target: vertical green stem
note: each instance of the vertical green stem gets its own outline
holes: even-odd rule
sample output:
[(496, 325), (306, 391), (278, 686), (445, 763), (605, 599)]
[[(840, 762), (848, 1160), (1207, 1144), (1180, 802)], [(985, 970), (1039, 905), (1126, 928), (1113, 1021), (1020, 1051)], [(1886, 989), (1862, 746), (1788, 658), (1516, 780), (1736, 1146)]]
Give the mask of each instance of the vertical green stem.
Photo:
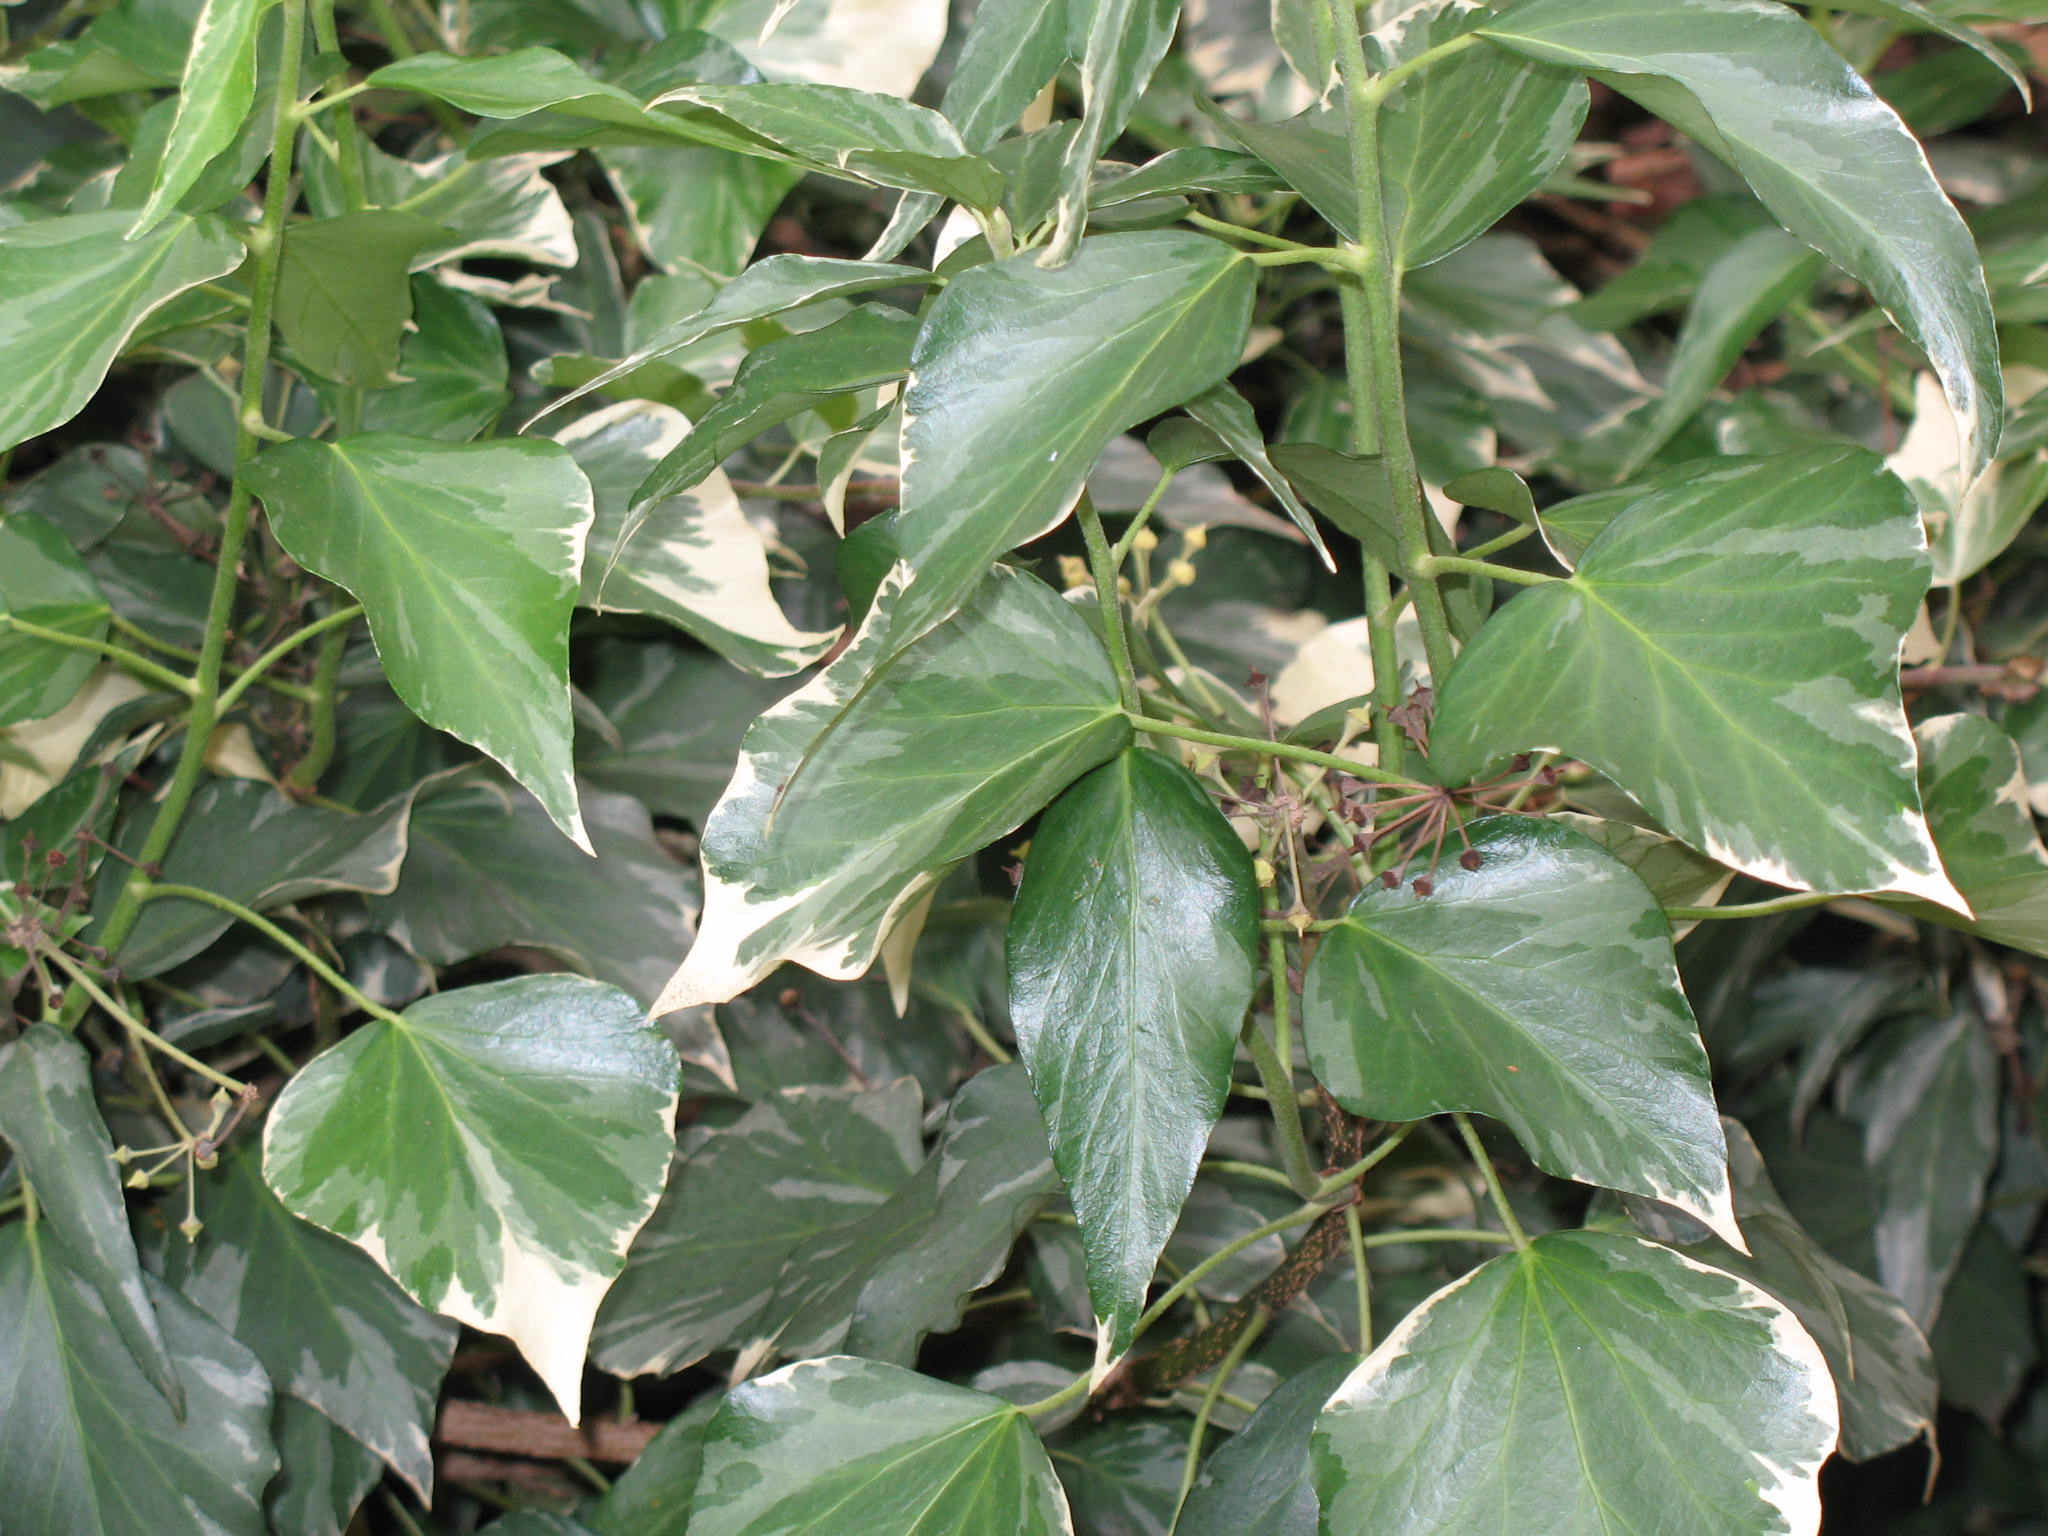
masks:
[(1181, 1480), (1175, 1506), (1174, 1523), (1178, 1523), (1180, 1513), (1197, 1480), (1208, 1427), (1216, 1405), (1230, 1380), (1266, 1327), (1271, 1314), (1260, 1308), (1235, 1340), (1226, 1356), (1218, 1365), (1202, 1397), (1189, 1436)]
[[(337, 149), (337, 171), (346, 207), (351, 213), (367, 208), (364, 179), (361, 136), (352, 104), (339, 107), (332, 127)], [(341, 49), (334, 14), (334, 0), (313, 0), (312, 21), (316, 46), (322, 53), (340, 55)]]
[(1358, 1205), (1354, 1203), (1345, 1207), (1346, 1230), (1353, 1266), (1359, 1324), (1360, 1352), (1369, 1355), (1373, 1349), (1374, 1331), (1371, 1307), (1371, 1276)]
[[(1322, 1182), (1308, 1151), (1294, 1085), (1294, 1073), (1253, 1017), (1247, 1019), (1241, 1035), (1268, 1098), (1287, 1177), (1295, 1190), (1305, 1198), (1314, 1198)], [(1279, 958), (1271, 980), (1277, 1021), (1287, 1017), (1289, 988), (1284, 953)], [(1283, 1033), (1291, 1038), (1291, 1031), (1283, 1027)]]
[(332, 760), (336, 744), (336, 712), (339, 676), (347, 645), (351, 626), (345, 624), (330, 630), (321, 638), (312, 681), (315, 696), (310, 713), (310, 737), (306, 753), (285, 780), (287, 789), (311, 792)]
[(1127, 713), (1142, 714), (1141, 700), (1124, 625), (1116, 565), (1098, 513), (1090, 495), (1083, 490), (1075, 511), (1081, 528), (1097, 596), (1097, 604), (1104, 641), (1117, 678), (1122, 706)]
[(1363, 305), (1345, 307), (1347, 341), (1362, 321), (1364, 329), (1363, 359), (1370, 401), (1362, 399), (1357, 354), (1346, 348), (1354, 401), (1369, 406), (1377, 427), (1379, 449), (1398, 512), (1397, 537), (1434, 682), (1440, 687), (1452, 661), (1451, 635), (1440, 589), (1422, 564), (1430, 552), (1428, 519), (1432, 516), (1423, 496), (1407, 422), (1399, 337), (1400, 267), (1386, 222), (1379, 134), (1380, 91), (1370, 74), (1355, 11), (1348, 0), (1333, 0), (1338, 64), (1347, 95), (1349, 139), (1359, 212), (1360, 240), (1349, 248)]
[[(261, 222), (248, 238), (255, 262), (240, 391), (235, 478), (221, 533), (217, 566), (179, 760), (135, 862), (146, 868), (159, 864), (168, 850), (196, 788), (217, 718), (222, 670), (239, 583), (239, 569), (253, 514), (253, 500), (244, 472), (263, 444), (256, 428), (263, 426), (263, 396), (271, 348), (274, 307), (284, 227), (291, 200), (293, 150), (299, 125), (301, 43), (306, 23), (306, 0), (283, 0), (283, 46), (278, 83), (278, 106)], [(121, 890), (97, 939), (104, 949), (116, 951), (132, 931), (142, 909), (142, 889), (132, 878)], [(78, 1015), (67, 1007), (66, 1016), (74, 1022)]]
[(1528, 1249), (1529, 1241), (1509, 1203), (1495, 1167), (1467, 1115), (1461, 1113), (1453, 1116), (1457, 1128), (1484, 1181), (1491, 1201), (1508, 1235), (1518, 1250)]
[[(1403, 733), (1392, 718), (1392, 711), (1402, 703), (1400, 667), (1396, 637), (1396, 606), (1388, 567), (1362, 550), (1364, 600), (1373, 670), (1373, 733), (1381, 766), (1399, 772), (1406, 748)], [(1376, 416), (1370, 359), (1366, 343), (1368, 325), (1362, 288), (1355, 280), (1340, 281), (1339, 290), (1344, 326), (1347, 380), (1352, 410), (1354, 452), (1364, 451)]]

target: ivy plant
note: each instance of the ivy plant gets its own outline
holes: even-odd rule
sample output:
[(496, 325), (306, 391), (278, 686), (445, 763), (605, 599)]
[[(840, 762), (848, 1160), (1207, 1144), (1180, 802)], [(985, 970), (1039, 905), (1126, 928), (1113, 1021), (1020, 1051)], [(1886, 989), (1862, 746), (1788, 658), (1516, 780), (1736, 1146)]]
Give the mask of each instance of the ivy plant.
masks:
[(2026, 122), (2048, 35), (2035, 0), (1274, 0), (1270, 6), (1149, 0), (7, 0), (0, 94), (0, 1525), (33, 1536), (403, 1533), (1231, 1536), (2024, 1531), (2048, 1518), (2048, 1400), (2038, 1385), (2048, 891), (2043, 500), (2048, 497), (2048, 172)]

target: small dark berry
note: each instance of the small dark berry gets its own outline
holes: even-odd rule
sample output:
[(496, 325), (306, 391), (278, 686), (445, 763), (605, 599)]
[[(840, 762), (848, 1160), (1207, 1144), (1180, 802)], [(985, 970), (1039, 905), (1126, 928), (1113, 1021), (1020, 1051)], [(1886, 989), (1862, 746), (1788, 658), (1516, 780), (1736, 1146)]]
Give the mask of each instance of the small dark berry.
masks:
[(45, 861), (48, 867), (54, 869), (64, 867), (68, 862), (68, 856), (59, 849), (51, 849), (45, 855)]
[(1398, 889), (1400, 881), (1398, 876), (1392, 869), (1384, 872), (1381, 878), (1385, 888), (1390, 890)]
[(778, 994), (778, 1004), (785, 1009), (793, 1009), (801, 1002), (801, 994), (796, 988), (785, 988)]
[(1460, 856), (1459, 860), (1461, 867), (1468, 871), (1477, 871), (1482, 867), (1483, 856), (1477, 849), (1467, 849)]
[(1419, 878), (1412, 883), (1413, 894), (1418, 898), (1426, 898), (1433, 894), (1433, 882), (1427, 878)]

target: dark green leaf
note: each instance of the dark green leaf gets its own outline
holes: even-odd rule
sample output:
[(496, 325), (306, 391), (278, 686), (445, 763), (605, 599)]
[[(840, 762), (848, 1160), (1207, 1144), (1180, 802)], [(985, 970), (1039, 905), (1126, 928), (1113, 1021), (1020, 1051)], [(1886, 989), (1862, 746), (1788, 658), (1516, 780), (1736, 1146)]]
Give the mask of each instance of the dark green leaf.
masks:
[(205, 1230), (191, 1243), (173, 1242), (167, 1251), (166, 1278), (257, 1355), (276, 1388), (310, 1405), (391, 1466), (424, 1500), (430, 1500), (434, 1468), (429, 1436), (436, 1399), (456, 1343), (457, 1327), (420, 1309), (360, 1250), (290, 1214), (264, 1184), (253, 1150), (226, 1158), (221, 1172), (202, 1179), (196, 1208)]
[(1371, 885), (1324, 938), (1306, 977), (1302, 1002), (1304, 1037), (1317, 1076), (1347, 1109), (1374, 1118), (1405, 1122), (1452, 1110), (1477, 1110), (1508, 1122), (1539, 1165), (1556, 1174), (1656, 1198), (1690, 1212), (1739, 1245), (1727, 1184), (1725, 1149), (1710, 1087), (1707, 1059), (1679, 982), (1667, 926), (1648, 888), (1624, 864), (1577, 832), (1545, 823), (1501, 817), (1475, 824), (1471, 843), (1484, 861), (1476, 871), (1445, 861), (1428, 896)]
[(1011, 1009), (1019, 1050), (1045, 1118), (1054, 1157), (1074, 1203), (1089, 1261), (1090, 1288), (1109, 1359), (1128, 1347), (1157, 1264), (1226, 1098), (1240, 1026), (1252, 999), (1258, 966), (1258, 895), (1250, 855), (1198, 782), (1176, 762), (1136, 747), (1073, 785), (1048, 809), (1036, 833), (1010, 929)]
[(2026, 1265), (1993, 1223), (1986, 1221), (1977, 1226), (1949, 1283), (1945, 1303), (1932, 1335), (1943, 1400), (1969, 1408), (1988, 1424), (1999, 1427), (2011, 1409), (2023, 1383), (2038, 1362), (2039, 1351), (2030, 1317), (2032, 1288)]
[(487, 305), (427, 275), (411, 279), (413, 331), (400, 346), (399, 372), (407, 382), (369, 393), (362, 401), (363, 429), (464, 442), (489, 429), (510, 400), (508, 362), (503, 334)]
[(95, 393), (115, 358), (144, 319), (180, 293), (233, 271), (243, 259), (243, 248), (218, 219), (169, 215), (145, 236), (129, 240), (130, 213), (118, 210), (50, 218), (0, 230), (0, 354), (11, 360), (0, 386), (0, 448), (10, 447), (71, 419)]
[(1900, 891), (1961, 909), (1926, 831), (1897, 681), (1898, 648), (1927, 584), (1926, 554), (1903, 488), (1863, 451), (1831, 448), (1773, 458), (1691, 463), (1650, 480), (1587, 548), (1575, 575), (1515, 597), (1464, 652), (1444, 688), (1431, 739), (1431, 765), (1449, 782), (1465, 782), (1516, 749), (1553, 748), (1589, 762), (1634, 795), (1658, 822), (1720, 862), (1780, 885), (1831, 892)]
[(586, 1514), (586, 1522), (595, 1536), (673, 1536), (686, 1520), (702, 1466), (704, 1440), (717, 1399), (707, 1393), (666, 1424), (632, 1464)]
[(732, 998), (788, 959), (842, 979), (866, 971), (898, 917), (953, 863), (1015, 827), (1079, 774), (1114, 755), (1130, 739), (1108, 660), (1076, 611), (1036, 579), (998, 567), (951, 620), (872, 677), (894, 594), (886, 590), (862, 635), (816, 679), (757, 721), (750, 731), (733, 780), (704, 829), (705, 913), (695, 946), (656, 1004), (661, 1011)]
[(789, 1366), (736, 1388), (713, 1420), (706, 1437), (703, 1468), (689, 1522), (691, 1536), (850, 1536), (858, 1532), (1002, 1532), (1006, 1536), (1064, 1536), (1072, 1530), (1064, 1496), (1039, 1440), (1021, 1411), (1003, 1401), (877, 1362), (834, 1356)]
[(1933, 365), (1963, 426), (1965, 479), (1974, 479), (1992, 460), (2003, 415), (2001, 382), (1989, 297), (1970, 234), (1932, 175), (1920, 146), (1894, 114), (1804, 20), (1783, 7), (1746, 0), (1691, 0), (1677, 9), (1661, 0), (1523, 0), (1482, 23), (1483, 35), (1528, 57), (1598, 73), (1731, 161), (1784, 226), (1861, 281)]
[(1086, 1530), (1093, 1536), (1167, 1536), (1172, 1527), (1186, 1447), (1185, 1430), (1156, 1420), (1123, 1419), (1095, 1425), (1080, 1433), (1064, 1436), (1057, 1445), (1054, 1463), (1071, 1505), (1078, 1530)]
[(313, 372), (343, 385), (376, 388), (395, 382), (403, 337), (412, 316), (413, 291), (408, 274), (420, 250), (447, 238), (447, 230), (407, 213), (380, 209), (291, 224), (285, 232), (275, 303), (276, 323), (297, 361)]
[(63, 1240), (69, 1263), (98, 1296), (101, 1308), (142, 1374), (181, 1418), (186, 1412), (187, 1398), (156, 1312), (148, 1296), (113, 1161), (114, 1148), (93, 1094), (89, 1062), (83, 1047), (52, 1024), (38, 1022), (0, 1051), (0, 1131), (41, 1205), (42, 1217)]
[(197, 18), (169, 133), (146, 203), (134, 225), (133, 235), (142, 236), (157, 226), (196, 183), (214, 157), (229, 148), (243, 128), (255, 96), (258, 28), (275, 0), (205, 0)]
[(862, 1221), (913, 1178), (924, 1157), (920, 1140), (921, 1097), (914, 1082), (903, 1080), (871, 1091), (810, 1087), (786, 1089), (766, 1097), (733, 1125), (715, 1133), (676, 1170), (654, 1214), (635, 1239), (625, 1268), (600, 1311), (592, 1343), (596, 1363), (617, 1375), (668, 1374), (719, 1350), (738, 1350), (762, 1342), (759, 1326), (792, 1254), (805, 1245)]
[(1248, 122), (1237, 119), (1206, 103), (1201, 104), (1210, 121), (1247, 151), (1265, 162), (1294, 189), (1344, 238), (1355, 241), (1360, 235), (1357, 190), (1352, 175), (1343, 109), (1321, 105), (1279, 123)]
[(1082, 86), (1082, 117), (1066, 153), (1057, 206), (1058, 226), (1044, 260), (1049, 267), (1065, 264), (1079, 251), (1086, 225), (1088, 196), (1095, 165), (1126, 125), (1171, 40), (1181, 7), (1180, 0), (1066, 0), (1066, 53), (1078, 62)]
[(275, 1536), (343, 1536), (361, 1502), (380, 1477), (383, 1465), (377, 1456), (311, 1406), (282, 1393), (275, 1398), (272, 1432), (282, 1467), (265, 1492), (265, 1509)]
[(460, 444), (363, 432), (334, 443), (300, 439), (271, 448), (249, 467), (246, 479), (264, 500), (279, 541), (299, 564), (347, 588), (363, 605), (391, 686), (417, 715), (497, 758), (536, 796), (567, 835), (587, 850), (571, 769), (566, 640), (585, 540), (594, 512), (589, 485), (569, 454), (557, 444), (529, 439)]
[[(1606, 1536), (1618, 1530), (1684, 1530), (1690, 1536), (1749, 1536), (1766, 1531), (1812, 1536), (1819, 1524), (1818, 1472), (1836, 1442), (1835, 1390), (1819, 1351), (1788, 1310), (1748, 1283), (1646, 1242), (1591, 1232), (1554, 1232), (1478, 1268), (1422, 1304), (1339, 1389), (1319, 1421), (1313, 1446), (1325, 1531), (1372, 1531), (1375, 1536), (1542, 1531), (1547, 1536)], [(1511, 1384), (1512, 1390), (1472, 1390), (1479, 1383)]]
[(1293, 1376), (1268, 1397), (1240, 1432), (1209, 1455), (1175, 1526), (1175, 1536), (1316, 1536), (1320, 1508), (1311, 1479), (1310, 1436), (1323, 1407), (1359, 1363), (1356, 1355), (1340, 1355), (1323, 1361)]
[(595, 1314), (634, 1234), (652, 1212), (666, 1171), (678, 1080), (676, 1057), (630, 996), (581, 977), (539, 975), (430, 996), (397, 1018), (372, 1020), (303, 1068), (276, 1101), (264, 1134), (264, 1176), (288, 1209), (363, 1248), (422, 1305), (484, 1330), (505, 1333), (520, 1347), (573, 1423), (579, 1416), (583, 1359)]
[(0, 726), (51, 716), (71, 701), (101, 661), (94, 653), (18, 633), (4, 621), (10, 617), (91, 641), (105, 639), (111, 607), (87, 567), (57, 528), (38, 516), (17, 513), (0, 521)]
[(1067, 58), (1067, 0), (990, 0), (977, 6), (941, 101), (940, 111), (957, 129), (969, 150), (985, 154), (1014, 124)]
[(1447, 482), (1443, 488), (1446, 495), (1468, 507), (1478, 507), (1497, 512), (1519, 523), (1532, 526), (1537, 520), (1537, 510), (1527, 483), (1512, 471), (1496, 465), (1461, 475)]
[(1218, 384), (1187, 402), (1184, 408), (1194, 421), (1214, 433), (1255, 474), (1281, 504), (1331, 570), (1337, 568), (1310, 513), (1295, 494), (1293, 487), (1271, 459), (1249, 402), (1227, 383)]
[(147, 1286), (171, 1354), (183, 1367), (187, 1409), (181, 1420), (141, 1373), (92, 1285), (49, 1223), (0, 1227), (0, 1313), (10, 1324), (0, 1335), (0, 1480), (10, 1529), (64, 1536), (163, 1536), (166, 1532), (206, 1530), (229, 1536), (266, 1536), (260, 1496), (278, 1462), (269, 1437), (271, 1388), (256, 1358), (180, 1295), (152, 1280)]

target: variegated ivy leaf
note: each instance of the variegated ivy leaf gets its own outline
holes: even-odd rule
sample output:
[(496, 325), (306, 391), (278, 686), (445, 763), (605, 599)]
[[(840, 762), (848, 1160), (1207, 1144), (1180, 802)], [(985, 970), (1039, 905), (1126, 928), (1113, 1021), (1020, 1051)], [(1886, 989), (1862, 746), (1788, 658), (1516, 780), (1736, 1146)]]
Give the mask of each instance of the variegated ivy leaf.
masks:
[(572, 772), (567, 630), (594, 510), (590, 486), (570, 454), (558, 444), (524, 438), (457, 444), (384, 433), (358, 433), (333, 443), (301, 438), (269, 449), (248, 468), (245, 478), (265, 503), (277, 538), (296, 562), (348, 589), (362, 604), (387, 677), (400, 698), (423, 720), (484, 750), (532, 792), (567, 835), (588, 851)]
[(1002, 1400), (875, 1361), (834, 1356), (794, 1364), (734, 1389), (704, 1435), (703, 1466), (690, 1512), (690, 1536), (851, 1536), (855, 1533), (1002, 1532), (1006, 1536), (1072, 1536), (1067, 1503), (1043, 1446), (1022, 1411)]
[(1406, 1122), (1449, 1111), (1481, 1111), (1509, 1123), (1537, 1163), (1551, 1173), (1659, 1199), (1693, 1213), (1737, 1247), (1743, 1246), (1730, 1201), (1724, 1140), (1711, 1090), (1707, 1056), (1680, 984), (1667, 926), (1650, 891), (1628, 867), (1578, 832), (1553, 824), (1503, 816), (1474, 824), (1477, 870), (1446, 860), (1428, 897), (1371, 885), (1324, 938), (1310, 966), (1301, 998), (1305, 1041), (1317, 1076), (1347, 1109), (1372, 1118)]
[(1785, 887), (1828, 892), (1896, 891), (1967, 913), (1934, 852), (1915, 780), (1915, 752), (1899, 695), (1897, 657), (1929, 579), (1925, 542), (1906, 489), (1867, 451), (1834, 447), (1765, 458), (1730, 458), (1686, 463), (1642, 483), (1587, 547), (1573, 575), (1512, 598), (1461, 656), (1445, 685), (1430, 742), (1431, 764), (1447, 783), (1469, 782), (1517, 750), (1552, 749), (1583, 759), (1615, 780), (1669, 830), (1724, 864)]
[(749, 731), (733, 779), (704, 829), (705, 905), (696, 943), (655, 1006), (657, 1013), (734, 997), (787, 960), (839, 979), (864, 973), (897, 920), (951, 864), (1017, 826), (1075, 777), (1118, 752), (1130, 738), (1106, 655), (1080, 615), (1036, 578), (998, 566), (952, 618), (877, 670), (902, 588), (891, 580), (852, 645), (814, 680), (761, 717)]
[(1954, 714), (1923, 720), (1913, 731), (1921, 759), (1921, 788), (1932, 833), (1949, 875), (1975, 914), (1969, 919), (1927, 902), (1890, 901), (1926, 920), (1942, 923), (2036, 955), (2048, 956), (2048, 856), (2035, 827), (2027, 780), (2016, 745), (2000, 726), (1978, 715)]
[(1602, 1233), (1564, 1231), (1482, 1265), (1422, 1303), (1355, 1371), (1325, 1407), (1313, 1440), (1324, 1531), (1394, 1536), (1496, 1536), (1503, 1531), (1561, 1536), (1610, 1536), (1619, 1531), (1683, 1531), (1688, 1536), (1814, 1536), (1820, 1522), (1819, 1469), (1837, 1443), (1836, 1391), (1820, 1351), (1789, 1310), (1752, 1284), (1651, 1243)]
[(628, 516), (635, 489), (690, 430), (690, 421), (674, 408), (650, 401), (624, 401), (582, 418), (555, 436), (574, 456), (590, 482), (597, 511), (583, 567), (580, 603), (601, 612), (648, 613), (675, 624), (738, 666), (762, 676), (788, 676), (817, 660), (836, 638), (836, 632), (809, 633), (794, 628), (771, 591), (767, 541), (749, 522), (727, 477), (717, 468), (695, 485)]
[(277, 0), (205, 0), (197, 17), (173, 118), (146, 204), (134, 224), (133, 234), (139, 238), (157, 225), (200, 178), (210, 161), (231, 145), (242, 129), (255, 94), (258, 32), (264, 16)]
[(946, 36), (949, 10), (945, 0), (749, 0), (729, 0), (709, 10), (700, 25), (743, 50), (749, 60), (772, 80), (800, 80), (909, 97), (935, 59)]
[(423, 1306), (512, 1339), (574, 1422), (579, 1417), (583, 1361), (597, 1307), (624, 1263), (626, 1250), (658, 1200), (673, 1146), (670, 1128), (680, 1082), (676, 1056), (628, 994), (583, 978), (550, 974), (481, 985), (428, 997), (395, 1018), (373, 1020), (304, 1067), (278, 1098), (264, 1132), (264, 1176), (288, 1210), (362, 1247)]
[(1182, 0), (1067, 0), (1067, 52), (1078, 62), (1082, 87), (1082, 116), (1064, 156), (1060, 182), (1057, 231), (1043, 259), (1046, 265), (1061, 265), (1075, 257), (1087, 222), (1087, 197), (1095, 166), (1125, 126), (1173, 37)]

